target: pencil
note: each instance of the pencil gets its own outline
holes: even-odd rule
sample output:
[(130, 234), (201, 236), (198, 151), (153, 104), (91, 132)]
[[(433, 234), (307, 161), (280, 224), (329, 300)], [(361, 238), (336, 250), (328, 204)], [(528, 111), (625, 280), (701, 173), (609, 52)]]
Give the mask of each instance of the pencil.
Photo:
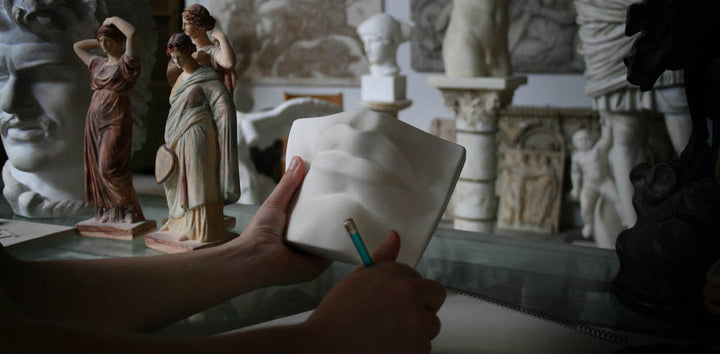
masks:
[(344, 220), (343, 224), (355, 247), (358, 252), (360, 257), (366, 268), (372, 266), (374, 263), (366, 247), (352, 218), (347, 218), (349, 219)]

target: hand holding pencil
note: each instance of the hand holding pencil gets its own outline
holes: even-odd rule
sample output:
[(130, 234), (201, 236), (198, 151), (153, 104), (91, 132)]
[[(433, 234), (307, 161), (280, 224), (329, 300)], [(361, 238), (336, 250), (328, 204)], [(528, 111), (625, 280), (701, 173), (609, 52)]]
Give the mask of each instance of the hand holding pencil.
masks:
[(440, 332), (440, 322), (436, 314), (445, 299), (445, 292), (442, 286), (435, 281), (424, 279), (413, 268), (395, 261), (400, 248), (400, 237), (396, 231), (390, 231), (385, 240), (370, 256), (374, 264), (370, 268), (360, 264), (325, 297), (309, 320), (304, 324), (311, 329), (323, 332), (320, 348), (327, 348), (328, 352), (357, 353), (429, 353), (431, 348), (430, 341)]

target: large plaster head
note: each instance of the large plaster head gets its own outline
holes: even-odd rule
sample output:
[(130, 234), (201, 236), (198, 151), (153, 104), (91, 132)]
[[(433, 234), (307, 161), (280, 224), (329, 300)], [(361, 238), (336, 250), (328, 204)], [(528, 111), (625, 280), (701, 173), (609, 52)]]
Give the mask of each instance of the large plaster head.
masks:
[[(87, 106), (68, 103), (89, 101), (90, 93), (87, 87), (89, 77), (86, 70), (61, 43), (46, 41), (30, 32), (14, 29), (0, 33), (0, 134), (10, 162), (18, 170), (29, 172), (39, 172), (66, 167), (74, 156), (82, 156), (82, 134)], [(73, 159), (81, 163), (82, 157)], [(59, 158), (62, 155), (70, 158)]]
[(364, 44), (365, 51), (367, 58), (371, 65), (371, 74), (382, 76), (395, 76), (400, 72), (396, 62), (396, 54), (398, 45), (410, 39), (412, 27), (408, 24), (399, 21), (391, 16), (384, 13), (379, 13), (367, 19), (357, 27), (357, 32)]
[(465, 151), (463, 147), (431, 135), (387, 115), (370, 111), (348, 111), (328, 116), (295, 120), (291, 129), (287, 149), (287, 156), (301, 156), (310, 167), (290, 213), (286, 240), (298, 247), (329, 258), (350, 263), (360, 263), (360, 258), (343, 226), (343, 220), (353, 218), (369, 250), (373, 250), (381, 244), (390, 229), (398, 230), (403, 241), (397, 261), (413, 266), (418, 262), (437, 225), (451, 195), (465, 159)]

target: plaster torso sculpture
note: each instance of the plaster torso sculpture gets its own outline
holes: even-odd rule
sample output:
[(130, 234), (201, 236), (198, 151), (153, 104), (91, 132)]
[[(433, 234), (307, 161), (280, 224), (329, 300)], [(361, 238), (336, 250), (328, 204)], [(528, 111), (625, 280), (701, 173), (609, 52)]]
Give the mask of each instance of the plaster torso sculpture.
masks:
[(165, 143), (177, 157), (177, 164), (173, 172), (163, 183), (169, 207), (169, 220), (159, 229), (175, 236), (177, 241), (196, 241), (204, 243), (222, 240), (227, 237), (223, 222), (223, 205), (237, 201), (240, 195), (236, 139), (236, 116), (231, 96), (215, 71), (211, 67), (198, 65), (191, 56), (194, 51), (194, 46), (186, 35), (180, 33), (172, 36), (168, 44), (168, 53), (183, 70), (172, 89), (170, 100), (171, 106), (165, 129)]
[(404, 240), (397, 261), (414, 266), (419, 259), (438, 223), (462, 168), (465, 152), (461, 146), (440, 139), (380, 113), (369, 111), (349, 111), (329, 116), (296, 120), (291, 129), (286, 156), (301, 156), (310, 166), (289, 219), (287, 237), (288, 241), (302, 248), (336, 260), (352, 263), (360, 263), (358, 255), (343, 227), (343, 219), (353, 218), (369, 250), (379, 246), (390, 228), (396, 229)]
[[(134, 27), (120, 17), (110, 17), (104, 21), (97, 33), (97, 41), (93, 39), (77, 42), (74, 46), (77, 56), (90, 68), (91, 87), (94, 92), (87, 112), (84, 142), (85, 174), (85, 202), (96, 206), (95, 220), (103, 223), (107, 222), (114, 223), (120, 222), (131, 223), (145, 220), (134, 189), (130, 169), (130, 162), (132, 131), (132, 117), (130, 94), (140, 74), (141, 64), (138, 56), (137, 39)], [(93, 55), (90, 50), (99, 47), (107, 54), (107, 58)]]
[(594, 145), (589, 132), (585, 129), (580, 129), (573, 134), (572, 139), (574, 150), (571, 161), (571, 179), (572, 185), (571, 198), (580, 201), (581, 214), (584, 224), (581, 232), (583, 237), (589, 238), (593, 235), (594, 212), (598, 199), (601, 195), (615, 201), (615, 186), (610, 173), (607, 154), (612, 144), (612, 137), (609, 124), (603, 120), (601, 137)]
[(361, 83), (361, 97), (362, 101), (381, 102), (392, 102), (405, 99), (406, 93), (406, 77), (399, 74), (399, 69), (396, 60), (396, 54), (398, 45), (410, 39), (412, 28), (409, 24), (403, 23), (384, 13), (379, 13), (366, 20), (358, 26), (357, 32), (363, 41), (366, 56), (370, 64), (370, 75), (363, 75)]
[[(99, 0), (93, 3), (60, 1), (29, 2), (8, 0), (0, 10), (0, 74), (2, 105), (0, 115), (0, 131), (8, 159), (3, 169), (4, 195), (16, 214), (26, 217), (62, 217), (91, 213), (93, 208), (85, 205), (83, 199), (83, 141), (84, 121), (91, 95), (88, 84), (88, 72), (73, 54), (70, 48), (75, 41), (92, 36), (99, 25), (98, 19), (103, 19), (108, 15), (131, 6), (142, 19), (149, 4), (141, 0)], [(145, 103), (149, 94), (145, 86), (133, 92), (134, 129), (133, 148), (139, 148), (143, 140), (143, 129), (138, 129), (141, 115), (147, 107)], [(150, 48), (142, 55), (144, 64), (154, 61), (154, 32), (142, 32), (148, 41), (143, 48)], [(155, 25), (151, 19), (138, 29), (143, 31)], [(149, 75), (140, 78), (145, 84)]]
[(442, 54), (446, 75), (453, 77), (476, 77), (480, 76), (501, 77), (510, 76), (512, 72), (508, 47), (508, 33), (509, 17), (508, 10), (509, 0), (454, 0), (449, 24), (443, 42)]

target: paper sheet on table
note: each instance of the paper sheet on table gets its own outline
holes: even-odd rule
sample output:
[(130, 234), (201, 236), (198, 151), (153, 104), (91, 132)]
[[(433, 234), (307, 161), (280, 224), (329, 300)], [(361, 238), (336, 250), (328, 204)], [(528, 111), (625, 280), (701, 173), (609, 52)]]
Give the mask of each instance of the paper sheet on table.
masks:
[[(442, 324), (441, 333), (432, 341), (433, 353), (440, 354), (464, 354), (477, 353), (500, 354), (532, 353), (537, 354), (580, 353), (584, 354), (611, 353), (620, 348), (616, 345), (523, 313), (474, 298), (449, 292), (445, 302), (438, 314)], [(306, 312), (240, 329), (240, 331), (266, 327), (301, 323), (309, 317), (312, 311)]]

